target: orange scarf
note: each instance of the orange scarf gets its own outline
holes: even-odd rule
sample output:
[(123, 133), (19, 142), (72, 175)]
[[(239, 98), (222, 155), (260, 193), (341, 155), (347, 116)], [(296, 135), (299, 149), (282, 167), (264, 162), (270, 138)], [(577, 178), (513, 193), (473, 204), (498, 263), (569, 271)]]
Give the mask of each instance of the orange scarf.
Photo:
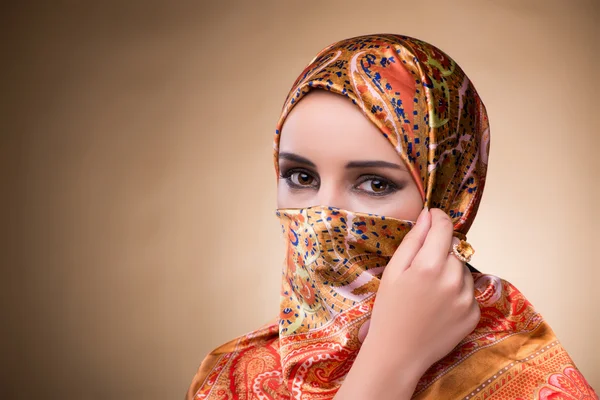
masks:
[[(288, 250), (283, 269), (279, 318), (263, 327), (220, 346), (204, 359), (188, 391), (187, 399), (331, 399), (340, 387), (358, 352), (365, 335), (383, 269), (414, 222), (320, 206), (303, 209), (278, 211)], [(321, 51), (301, 73), (287, 97), (275, 136), (275, 160), (276, 170), (279, 137), (284, 120), (294, 105), (311, 89), (327, 90), (348, 97), (381, 131), (394, 147), (411, 172), (420, 189), (425, 206), (444, 209), (454, 221), (454, 235), (464, 238), (475, 217), (485, 182), (489, 149), (489, 130), (485, 109), (470, 81), (455, 62), (437, 48), (416, 39), (398, 35), (370, 35), (340, 41)], [(473, 273), (476, 298), (481, 308), (481, 319), (475, 330), (459, 343), (451, 353), (430, 367), (418, 383), (413, 398), (490, 399), (598, 399), (548, 325), (519, 291), (509, 283), (491, 275)]]

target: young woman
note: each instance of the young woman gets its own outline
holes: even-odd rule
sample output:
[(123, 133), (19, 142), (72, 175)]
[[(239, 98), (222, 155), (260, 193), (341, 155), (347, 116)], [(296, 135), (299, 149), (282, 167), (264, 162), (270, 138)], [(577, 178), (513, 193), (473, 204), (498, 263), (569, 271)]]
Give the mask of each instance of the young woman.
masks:
[(465, 237), (475, 217), (484, 188), (489, 150), (489, 131), (486, 111), (470, 80), (453, 60), (434, 46), (413, 38), (388, 34), (363, 36), (342, 40), (322, 50), (299, 75), (285, 102), (275, 136), (275, 165), (278, 176), (278, 212), (288, 249), (282, 277), (280, 316), (274, 322), (220, 346), (204, 359), (188, 391), (187, 399), (503, 399), (598, 398), (541, 316), (513, 285), (494, 276), (482, 274), (467, 264), (474, 250)]

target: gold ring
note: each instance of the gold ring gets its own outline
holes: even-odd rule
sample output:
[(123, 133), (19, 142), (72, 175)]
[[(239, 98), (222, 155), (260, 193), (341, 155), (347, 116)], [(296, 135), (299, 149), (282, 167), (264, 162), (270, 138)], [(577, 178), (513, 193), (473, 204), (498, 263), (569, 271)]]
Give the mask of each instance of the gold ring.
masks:
[(470, 262), (472, 255), (476, 252), (473, 248), (469, 243), (464, 240), (460, 240), (460, 242), (453, 245), (452, 247), (452, 251), (449, 252), (449, 254), (453, 254), (460, 260), (464, 262)]

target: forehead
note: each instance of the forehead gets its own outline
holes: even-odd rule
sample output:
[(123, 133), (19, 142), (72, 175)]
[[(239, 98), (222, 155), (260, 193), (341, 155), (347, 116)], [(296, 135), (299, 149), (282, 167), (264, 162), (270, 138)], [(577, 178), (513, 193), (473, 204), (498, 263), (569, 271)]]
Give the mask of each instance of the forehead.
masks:
[(343, 160), (372, 160), (399, 161), (400, 157), (382, 133), (362, 112), (349, 98), (322, 90), (312, 90), (296, 104), (287, 117), (282, 128), (279, 146), (280, 152), (290, 152), (309, 157), (319, 157)]

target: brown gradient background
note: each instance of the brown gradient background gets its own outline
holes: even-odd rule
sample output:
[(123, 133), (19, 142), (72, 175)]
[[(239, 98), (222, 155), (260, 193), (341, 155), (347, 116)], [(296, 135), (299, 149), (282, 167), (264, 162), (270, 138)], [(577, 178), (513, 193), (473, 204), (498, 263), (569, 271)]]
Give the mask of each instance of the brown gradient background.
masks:
[(599, 1), (509, 1), (247, 2), (177, 2), (140, 0), (125, 2), (43, 2), (2, 5), (1, 142), (2, 212), (2, 398), (91, 399), (181, 399), (202, 357), (219, 343), (256, 328), (277, 314), (282, 245), (275, 215), (275, 180), (271, 160), (271, 139), (281, 105), (295, 77), (320, 48), (342, 38), (376, 32), (404, 33), (434, 43), (457, 60), (474, 82), (489, 111), (492, 130), (490, 169), (482, 204), (469, 238), (478, 251), (472, 263), (480, 270), (507, 278), (523, 291), (548, 320), (589, 381), (600, 389), (598, 216), (600, 164), (598, 154), (598, 46)]

